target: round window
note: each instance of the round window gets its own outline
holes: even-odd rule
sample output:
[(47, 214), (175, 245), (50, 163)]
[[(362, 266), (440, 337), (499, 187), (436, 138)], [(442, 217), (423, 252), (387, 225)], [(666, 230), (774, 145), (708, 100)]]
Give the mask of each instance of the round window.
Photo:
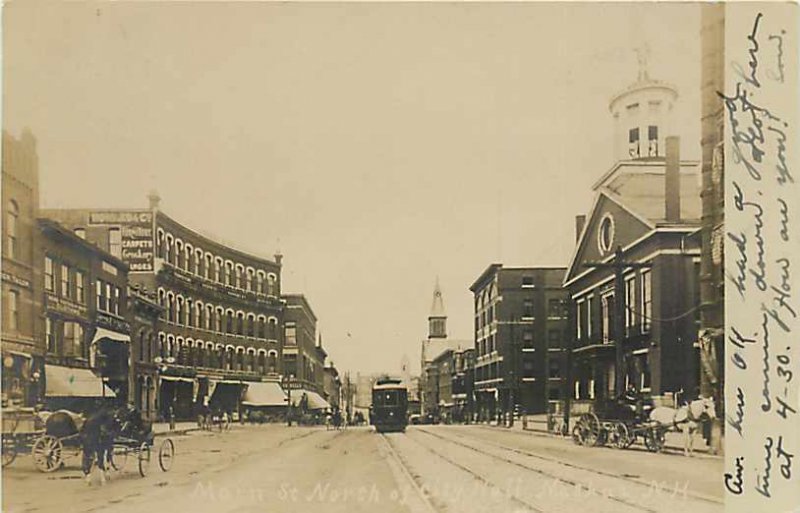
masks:
[(614, 232), (614, 222), (611, 214), (607, 214), (601, 221), (598, 233), (598, 246), (601, 253), (606, 253), (610, 251), (613, 245), (615, 233)]

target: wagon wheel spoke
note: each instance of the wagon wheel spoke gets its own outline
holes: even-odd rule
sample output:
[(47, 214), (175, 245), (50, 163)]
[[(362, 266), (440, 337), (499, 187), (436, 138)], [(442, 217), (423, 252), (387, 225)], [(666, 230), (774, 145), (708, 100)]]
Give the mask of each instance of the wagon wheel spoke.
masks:
[(33, 447), (33, 458), (37, 469), (43, 472), (53, 472), (61, 466), (62, 461), (63, 443), (58, 439), (50, 435), (46, 435), (37, 439)]
[(127, 462), (128, 457), (129, 453), (128, 447), (124, 446), (116, 446), (113, 450), (109, 455), (109, 462), (112, 468), (118, 472), (123, 470)]

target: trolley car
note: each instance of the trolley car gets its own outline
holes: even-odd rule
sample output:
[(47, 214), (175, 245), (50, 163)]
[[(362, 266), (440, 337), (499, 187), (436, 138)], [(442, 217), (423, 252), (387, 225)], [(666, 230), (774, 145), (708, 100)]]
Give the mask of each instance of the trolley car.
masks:
[(408, 423), (407, 414), (408, 403), (407, 398), (407, 389), (400, 379), (386, 377), (377, 380), (372, 389), (372, 404), (370, 408), (370, 423), (374, 425), (378, 433), (395, 431), (404, 432)]

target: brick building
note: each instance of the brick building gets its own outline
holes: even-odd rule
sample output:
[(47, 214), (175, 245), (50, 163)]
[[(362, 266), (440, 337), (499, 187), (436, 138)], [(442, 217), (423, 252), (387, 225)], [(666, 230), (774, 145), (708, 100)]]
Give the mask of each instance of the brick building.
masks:
[(477, 413), (480, 419), (492, 419), (499, 413), (506, 414), (519, 407), (530, 413), (544, 413), (550, 399), (557, 400), (564, 369), (562, 343), (567, 326), (566, 293), (561, 286), (565, 269), (540, 267), (505, 267), (501, 264), (491, 264), (470, 287), (474, 297), (475, 366), (474, 383)]
[(312, 410), (328, 408), (329, 404), (322, 396), (324, 392), (324, 366), (326, 354), (321, 344), (321, 338), (317, 339), (317, 319), (307, 298), (301, 294), (283, 294), (282, 298), (285, 303), (284, 324), (284, 338), (283, 363), (286, 376), (292, 377), (292, 404), (298, 403), (305, 395), (307, 399), (307, 407)]
[(37, 218), (39, 205), (38, 186), (38, 163), (35, 137), (27, 130), (17, 139), (4, 131), (2, 137), (2, 253), (2, 405), (33, 406), (39, 395), (39, 380), (43, 375), (43, 363), (44, 349), (38, 330), (38, 325), (41, 297), (36, 292), (36, 283), (38, 279), (36, 258), (38, 238)]
[(49, 219), (38, 219), (40, 250), (37, 258), (43, 271), (40, 303), (42, 308), (43, 342), (46, 356), (44, 398), (45, 405), (52, 410), (64, 408), (82, 412), (92, 407), (92, 402), (99, 398), (115, 398), (125, 404), (131, 386), (129, 368), (130, 326), (126, 319), (128, 306), (127, 290), (128, 266), (122, 261), (76, 235), (71, 231)]
[(125, 261), (130, 267), (130, 281), (148, 296), (154, 294), (162, 312), (155, 331), (149, 332), (142, 343), (150, 349), (139, 352), (145, 359), (137, 363), (142, 372), (135, 378), (145, 380), (145, 395), (155, 367), (157, 406), (160, 417), (167, 417), (172, 410), (178, 418), (193, 418), (197, 407), (204, 403), (235, 412), (246, 389), (255, 397), (282, 397), (280, 386), (283, 304), (280, 298), (281, 255), (271, 260), (245, 253), (202, 235), (173, 219), (160, 210), (158, 196), (150, 195), (150, 208), (133, 210), (47, 210), (45, 215), (57, 220), (74, 232)]
[[(579, 216), (577, 221), (578, 241), (563, 284), (569, 291), (574, 316), (571, 337), (572, 380), (570, 396), (580, 405), (618, 396), (617, 381), (624, 387), (632, 386), (671, 406), (675, 394), (693, 394), (698, 383), (698, 373), (696, 341), (699, 327), (700, 211), (699, 167), (697, 162), (680, 160), (678, 139), (670, 137), (643, 152), (633, 136), (645, 125), (653, 134), (665, 134), (677, 91), (673, 86), (649, 78), (642, 69), (638, 81), (613, 98), (610, 106), (618, 133), (637, 148), (627, 154), (619, 153), (617, 162), (594, 185), (595, 199), (587, 217)], [(651, 266), (624, 270), (622, 289), (615, 288), (614, 269), (587, 265), (612, 262), (618, 247), (624, 261)], [(614, 327), (618, 314), (624, 318), (622, 334)], [(621, 353), (622, 368), (617, 369), (617, 350)]]

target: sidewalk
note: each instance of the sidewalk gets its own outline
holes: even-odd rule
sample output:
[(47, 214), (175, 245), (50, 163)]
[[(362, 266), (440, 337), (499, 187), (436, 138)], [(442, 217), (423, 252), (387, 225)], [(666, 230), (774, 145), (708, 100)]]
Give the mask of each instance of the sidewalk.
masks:
[(200, 429), (196, 422), (175, 422), (175, 430), (170, 430), (170, 426), (168, 422), (159, 422), (157, 423), (153, 423), (152, 428), (156, 436), (169, 434), (170, 435), (179, 435), (194, 431), (198, 431)]
[[(540, 434), (555, 436), (547, 431), (547, 415), (543, 414), (539, 415), (527, 415), (527, 425), (524, 429), (522, 419), (515, 419), (514, 426), (510, 428), (500, 425), (495, 421), (488, 424), (485, 423), (479, 424), (497, 428), (515, 430), (520, 432), (525, 431)], [(683, 452), (684, 448), (683, 434), (679, 432), (670, 432), (665, 433), (665, 448), (674, 451)], [(721, 457), (721, 455), (710, 454), (710, 450), (705, 441), (699, 433), (695, 433), (694, 437), (693, 451), (708, 457)], [(574, 425), (573, 420), (570, 424)]]

